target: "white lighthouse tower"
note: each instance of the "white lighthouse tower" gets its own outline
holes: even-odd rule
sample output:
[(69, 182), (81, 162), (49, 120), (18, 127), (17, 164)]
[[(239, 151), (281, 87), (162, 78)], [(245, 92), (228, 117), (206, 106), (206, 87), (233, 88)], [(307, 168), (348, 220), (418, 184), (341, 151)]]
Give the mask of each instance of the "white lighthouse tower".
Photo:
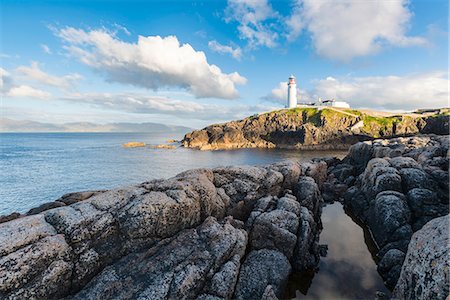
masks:
[(297, 95), (296, 82), (296, 78), (292, 75), (291, 75), (288, 80), (288, 89), (287, 104), (287, 108), (296, 108), (297, 106)]

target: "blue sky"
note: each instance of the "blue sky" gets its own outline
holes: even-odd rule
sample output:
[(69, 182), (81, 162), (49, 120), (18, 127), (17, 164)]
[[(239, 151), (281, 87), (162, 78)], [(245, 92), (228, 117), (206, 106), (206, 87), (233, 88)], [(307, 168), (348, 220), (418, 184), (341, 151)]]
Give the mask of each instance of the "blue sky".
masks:
[(434, 0), (409, 1), (403, 0), (360, 1), (307, 0), (277, 1), (255, 0), (196, 1), (10, 1), (1, 1), (1, 88), (3, 117), (56, 123), (86, 121), (101, 123), (114, 122), (158, 122), (196, 127), (238, 118), (255, 113), (283, 107), (286, 96), (286, 80), (291, 73), (297, 76), (300, 101), (310, 101), (322, 97), (348, 101), (353, 107), (398, 111), (406, 111), (422, 108), (448, 106), (448, 1)]

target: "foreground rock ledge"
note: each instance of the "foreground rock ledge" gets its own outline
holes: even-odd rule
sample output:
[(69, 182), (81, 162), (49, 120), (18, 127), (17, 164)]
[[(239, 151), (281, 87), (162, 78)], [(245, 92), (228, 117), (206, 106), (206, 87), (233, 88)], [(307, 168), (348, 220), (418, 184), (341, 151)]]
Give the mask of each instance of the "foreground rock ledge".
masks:
[(318, 267), (320, 249), (318, 239), (321, 228), (320, 216), (323, 202), (342, 201), (355, 218), (370, 230), (375, 243), (378, 269), (388, 287), (394, 288), (394, 299), (444, 299), (448, 293), (448, 136), (431, 135), (360, 143), (354, 145), (344, 160), (328, 159), (302, 163), (287, 162), (260, 167), (249, 166), (191, 170), (166, 180), (156, 180), (116, 190), (74, 193), (32, 210), (25, 216), (14, 214), (0, 220), (0, 299), (281, 299), (291, 272), (307, 272)]
[[(71, 202), (59, 201), (58, 207), (42, 206), (26, 215), (0, 224), (0, 299), (8, 299), (187, 299), (270, 299), (281, 298), (290, 272), (315, 268), (319, 259), (317, 242), (320, 229), (320, 214), (322, 203), (319, 188), (326, 176), (327, 166), (325, 162), (310, 163), (283, 163), (259, 167), (234, 167), (191, 170), (166, 180), (156, 180), (120, 189), (70, 195)], [(307, 198), (297, 192), (302, 190), (312, 191)]]

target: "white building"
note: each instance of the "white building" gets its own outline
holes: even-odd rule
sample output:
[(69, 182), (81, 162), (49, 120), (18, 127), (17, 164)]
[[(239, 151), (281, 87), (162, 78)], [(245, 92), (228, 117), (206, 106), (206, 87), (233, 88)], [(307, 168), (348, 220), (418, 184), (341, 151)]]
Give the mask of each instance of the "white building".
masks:
[(320, 97), (317, 102), (310, 102), (298, 104), (297, 99), (297, 95), (296, 78), (292, 74), (288, 80), (287, 87), (288, 85), (287, 101), (286, 108), (307, 107), (318, 107), (319, 109), (325, 107), (347, 108), (351, 108), (350, 107), (349, 103), (342, 101), (335, 101), (334, 99), (322, 101)]
[(320, 101), (320, 106), (325, 106), (341, 108), (350, 108), (350, 106), (347, 102), (341, 101), (336, 101), (333, 99), (330, 100)]
[(287, 104), (287, 108), (296, 108), (297, 106), (297, 95), (296, 80), (294, 76), (292, 75), (291, 75), (288, 80), (288, 87)]

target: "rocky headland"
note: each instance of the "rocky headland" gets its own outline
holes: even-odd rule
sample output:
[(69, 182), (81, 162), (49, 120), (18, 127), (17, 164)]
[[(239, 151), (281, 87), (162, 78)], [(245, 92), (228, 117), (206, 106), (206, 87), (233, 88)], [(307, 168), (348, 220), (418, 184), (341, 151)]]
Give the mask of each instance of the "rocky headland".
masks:
[(442, 109), (427, 111), (419, 111), (408, 114), (394, 114), (370, 111), (330, 108), (296, 108), (269, 112), (249, 117), (241, 120), (211, 125), (200, 130), (196, 130), (186, 134), (181, 143), (186, 147), (204, 150), (212, 150), (246, 148), (273, 148), (319, 150), (346, 150), (352, 145), (361, 141), (372, 140), (376, 138), (387, 138), (401, 136), (409, 136), (417, 134), (448, 134), (449, 130), (448, 123), (449, 109)]
[(303, 273), (316, 269), (324, 248), (318, 242), (322, 226), (320, 218), (323, 204), (340, 200), (357, 222), (369, 231), (376, 246), (373, 250), (379, 272), (393, 292), (393, 299), (446, 299), (449, 292), (448, 183), (449, 136), (422, 135), (413, 137), (376, 140), (356, 143), (344, 159), (315, 159), (309, 162), (287, 162), (258, 167), (245, 166), (190, 170), (169, 179), (151, 181), (115, 190), (74, 193), (30, 211), (25, 215), (13, 214), (0, 220), (0, 299), (7, 299), (283, 299), (288, 278), (292, 272)]

